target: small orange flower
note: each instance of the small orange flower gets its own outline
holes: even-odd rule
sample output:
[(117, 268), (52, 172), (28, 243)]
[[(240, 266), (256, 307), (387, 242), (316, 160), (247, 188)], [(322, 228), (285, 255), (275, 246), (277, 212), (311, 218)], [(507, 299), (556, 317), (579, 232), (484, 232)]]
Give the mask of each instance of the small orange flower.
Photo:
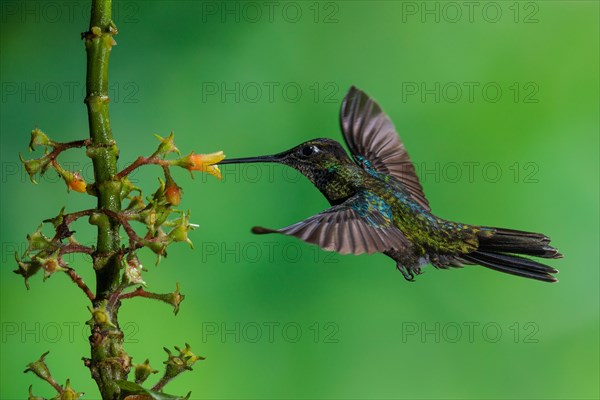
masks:
[(73, 175), (72, 179), (68, 180), (67, 183), (68, 187), (73, 190), (77, 192), (84, 193), (86, 192), (87, 185), (85, 181), (81, 176), (79, 173), (73, 173)]
[(67, 186), (67, 190), (73, 190), (82, 193), (86, 193), (87, 185), (85, 181), (78, 172), (71, 172), (62, 168), (55, 160), (52, 160), (51, 163), (58, 173), (61, 175)]
[(195, 154), (193, 153), (188, 156), (190, 164), (187, 168), (191, 171), (199, 171), (208, 173), (220, 179), (221, 179), (221, 173), (217, 165), (213, 165), (221, 161), (225, 158), (223, 151), (213, 152), (215, 153), (205, 154)]

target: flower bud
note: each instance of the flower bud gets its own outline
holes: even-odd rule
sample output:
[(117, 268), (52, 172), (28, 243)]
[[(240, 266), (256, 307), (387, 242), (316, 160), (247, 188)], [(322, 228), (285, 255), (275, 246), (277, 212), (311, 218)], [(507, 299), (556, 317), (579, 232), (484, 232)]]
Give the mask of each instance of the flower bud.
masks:
[(28, 400), (46, 400), (46, 399), (42, 397), (36, 396), (33, 394), (32, 385), (30, 385), (29, 388), (29, 393)]
[(141, 194), (141, 189), (133, 184), (129, 178), (124, 176), (121, 180), (120, 194), (121, 200), (125, 199), (132, 191), (137, 191)]
[(174, 308), (174, 314), (176, 315), (178, 314), (181, 302), (185, 299), (185, 295), (180, 293), (180, 287), (179, 283), (176, 283), (176, 289), (173, 293), (159, 294), (156, 295), (156, 299), (164, 302), (173, 306)]
[(140, 284), (146, 287), (146, 282), (142, 279), (142, 275), (143, 267), (136, 255), (129, 255), (125, 263), (123, 275), (123, 282), (129, 285), (135, 285)]
[(174, 347), (179, 353), (178, 355), (174, 355), (170, 350), (165, 347), (164, 349), (168, 355), (168, 359), (163, 363), (166, 364), (165, 373), (163, 380), (169, 381), (171, 380), (181, 373), (187, 370), (192, 370), (192, 366), (198, 361), (206, 358), (193, 354), (190, 347), (186, 342), (185, 348), (181, 349), (176, 346)]
[(19, 155), (20, 161), (23, 163), (32, 183), (37, 183), (34, 178), (35, 174), (39, 173), (42, 174), (46, 171), (49, 165), (51, 160), (46, 156), (37, 159), (25, 160), (20, 153)]
[(181, 153), (177, 148), (174, 143), (174, 134), (172, 131), (168, 137), (164, 138), (156, 134), (154, 136), (161, 142), (158, 147), (155, 153), (157, 155), (165, 155), (169, 153), (175, 152), (179, 154)]
[(179, 204), (181, 200), (182, 191), (180, 187), (175, 184), (175, 182), (170, 183), (172, 184), (167, 184), (165, 191), (165, 197), (168, 202), (174, 206), (180, 205)]
[(95, 37), (101, 37), (102, 33), (102, 29), (101, 28), (97, 26), (92, 26), (90, 30), (91, 34)]
[(64, 218), (64, 213), (65, 207), (62, 207), (57, 216), (42, 221), (45, 223), (49, 223), (52, 224), (54, 228), (58, 228), (59, 226), (63, 224)]
[(166, 250), (167, 246), (173, 241), (169, 236), (165, 235), (163, 231), (159, 229), (156, 236), (151, 240), (145, 239), (143, 242), (144, 246), (149, 248), (157, 255), (157, 259), (156, 264), (160, 262), (162, 256), (167, 256)]
[(69, 188), (77, 192), (84, 193), (86, 192), (86, 189), (87, 185), (79, 173), (74, 173), (73, 175), (73, 179), (71, 179), (71, 181), (67, 183)]
[(92, 315), (92, 319), (91, 319), (85, 323), (89, 325), (95, 325), (93, 324), (99, 325), (103, 327), (109, 327), (116, 328), (116, 326), (112, 323), (111, 318), (108, 312), (106, 311), (105, 304), (101, 306), (93, 309), (89, 306), (88, 309)]
[(70, 383), (70, 379), (67, 379), (65, 386), (62, 393), (57, 397), (54, 399), (61, 400), (77, 400), (81, 398), (84, 394), (83, 392), (75, 392), (72, 388)]
[(50, 277), (53, 274), (60, 271), (66, 271), (66, 269), (61, 266), (58, 257), (58, 250), (46, 258), (39, 257), (35, 257), (35, 260), (39, 262), (41, 266), (44, 271), (44, 281)]
[(145, 363), (138, 364), (134, 364), (135, 372), (135, 382), (139, 384), (141, 384), (152, 374), (158, 373), (158, 370), (151, 368), (148, 358), (143, 362)]
[(146, 241), (145, 246), (149, 247), (154, 253), (161, 256), (165, 256), (166, 254), (166, 244), (162, 242)]
[(26, 261), (22, 261), (17, 253), (15, 253), (15, 259), (18, 265), (18, 269), (13, 271), (15, 273), (23, 276), (25, 283), (26, 288), (29, 289), (29, 285), (28, 280), (31, 276), (35, 275), (41, 268), (42, 266), (40, 262), (36, 260)]
[(139, 215), (140, 215), (140, 219), (147, 227), (153, 235), (165, 222), (171, 213), (172, 209), (164, 203), (160, 203), (154, 200), (150, 203), (151, 207), (141, 211)]
[(73, 190), (77, 192), (84, 193), (86, 192), (87, 185), (85, 181), (78, 172), (72, 172), (68, 171), (63, 168), (57, 163), (53, 161), (53, 166), (62, 177), (65, 182), (67, 186), (67, 191)]
[(193, 245), (188, 237), (188, 231), (187, 227), (183, 225), (180, 225), (176, 227), (170, 232), (169, 233), (169, 237), (171, 237), (173, 241), (178, 242), (185, 242), (191, 245)]
[(205, 360), (205, 357), (198, 356), (193, 353), (189, 344), (185, 342), (185, 346), (184, 349), (181, 349), (176, 346), (174, 348), (180, 352), (180, 357), (186, 360), (186, 364), (191, 367), (193, 364), (199, 360)]
[(53, 379), (45, 361), (45, 357), (49, 354), (49, 350), (48, 352), (43, 353), (41, 357), (36, 361), (28, 364), (24, 372), (32, 372), (40, 378), (46, 381), (54, 380)]
[(185, 242), (189, 244), (193, 249), (193, 244), (188, 237), (188, 232), (196, 228), (197, 225), (189, 223), (189, 212), (177, 220), (178, 224), (169, 232), (168, 236), (175, 242)]
[(51, 239), (46, 236), (42, 233), (42, 225), (40, 225), (35, 232), (27, 235), (28, 245), (28, 252), (35, 250), (43, 250), (52, 247), (52, 243)]
[(37, 128), (35, 128), (31, 133), (31, 137), (30, 141), (29, 146), (30, 151), (33, 151), (35, 146), (37, 145), (48, 146), (52, 146), (53, 144), (54, 143), (50, 140), (46, 134)]

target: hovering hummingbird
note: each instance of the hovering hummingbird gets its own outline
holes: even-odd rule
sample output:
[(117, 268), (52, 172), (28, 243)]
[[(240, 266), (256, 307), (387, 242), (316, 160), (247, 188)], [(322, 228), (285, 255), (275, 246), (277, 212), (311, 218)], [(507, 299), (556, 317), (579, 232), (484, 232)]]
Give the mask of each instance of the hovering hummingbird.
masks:
[(305, 220), (277, 230), (254, 226), (252, 232), (257, 234), (276, 233), (293, 236), (327, 250), (344, 254), (383, 253), (394, 260), (398, 270), (411, 282), (425, 264), (430, 263), (437, 268), (461, 267), (466, 264), (477, 264), (497, 271), (547, 282), (555, 282), (556, 269), (520, 255), (548, 258), (562, 258), (557, 249), (550, 246), (550, 240), (546, 235), (509, 229), (470, 225), (448, 221), (433, 215), (408, 155), (390, 119), (375, 101), (353, 85), (343, 101), (340, 114), (341, 129), (351, 157), (337, 141), (321, 138), (308, 141), (279, 154), (256, 157), (223, 160), (219, 164), (266, 162), (280, 163), (294, 168), (304, 175), (317, 187), (330, 203), (331, 207)]

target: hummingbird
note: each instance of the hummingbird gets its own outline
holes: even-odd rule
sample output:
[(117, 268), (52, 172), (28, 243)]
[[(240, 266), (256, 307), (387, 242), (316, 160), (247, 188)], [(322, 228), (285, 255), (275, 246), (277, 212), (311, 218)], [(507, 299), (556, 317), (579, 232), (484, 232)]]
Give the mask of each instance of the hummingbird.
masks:
[(443, 219), (433, 214), (408, 154), (391, 120), (377, 103), (362, 91), (352, 86), (342, 102), (340, 116), (341, 132), (351, 155), (335, 140), (324, 138), (310, 140), (278, 154), (254, 157), (222, 160), (219, 164), (264, 163), (278, 163), (294, 168), (310, 180), (329, 202), (330, 208), (299, 222), (280, 229), (253, 227), (252, 232), (256, 234), (275, 233), (292, 236), (318, 246), (324, 250), (356, 255), (382, 253), (394, 260), (397, 268), (407, 281), (413, 281), (416, 275), (421, 274), (423, 265), (430, 264), (437, 269), (457, 268), (467, 265), (478, 265), (496, 271), (546, 282), (557, 282), (555, 269), (526, 256), (553, 259), (562, 257), (558, 250), (550, 245), (550, 238), (542, 234), (516, 230), (458, 223)]

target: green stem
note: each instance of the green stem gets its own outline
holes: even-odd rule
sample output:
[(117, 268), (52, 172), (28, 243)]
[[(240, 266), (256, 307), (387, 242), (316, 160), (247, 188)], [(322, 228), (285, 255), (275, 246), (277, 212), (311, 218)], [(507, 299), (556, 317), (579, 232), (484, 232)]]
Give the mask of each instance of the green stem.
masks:
[[(121, 211), (120, 189), (122, 184), (113, 178), (117, 172), (117, 160), (118, 150), (112, 136), (109, 114), (108, 79), (109, 56), (114, 43), (113, 36), (116, 32), (112, 19), (112, 0), (93, 0), (92, 5), (89, 31), (84, 35), (87, 58), (86, 99), (91, 142), (88, 146), (88, 155), (93, 161), (95, 181), (95, 192), (98, 198), (98, 208), (117, 212)], [(105, 309), (114, 327), (96, 323), (92, 324), (90, 340), (91, 348), (91, 359), (85, 361), (96, 381), (103, 399), (118, 399), (119, 389), (114, 381), (126, 379), (130, 368), (130, 358), (123, 348), (123, 333), (118, 326), (117, 317), (119, 301)], [(119, 221), (101, 213), (90, 218), (91, 223), (97, 225), (98, 231), (97, 249), (93, 256), (96, 275), (96, 291), (94, 307), (99, 309), (119, 289), (120, 255)]]

